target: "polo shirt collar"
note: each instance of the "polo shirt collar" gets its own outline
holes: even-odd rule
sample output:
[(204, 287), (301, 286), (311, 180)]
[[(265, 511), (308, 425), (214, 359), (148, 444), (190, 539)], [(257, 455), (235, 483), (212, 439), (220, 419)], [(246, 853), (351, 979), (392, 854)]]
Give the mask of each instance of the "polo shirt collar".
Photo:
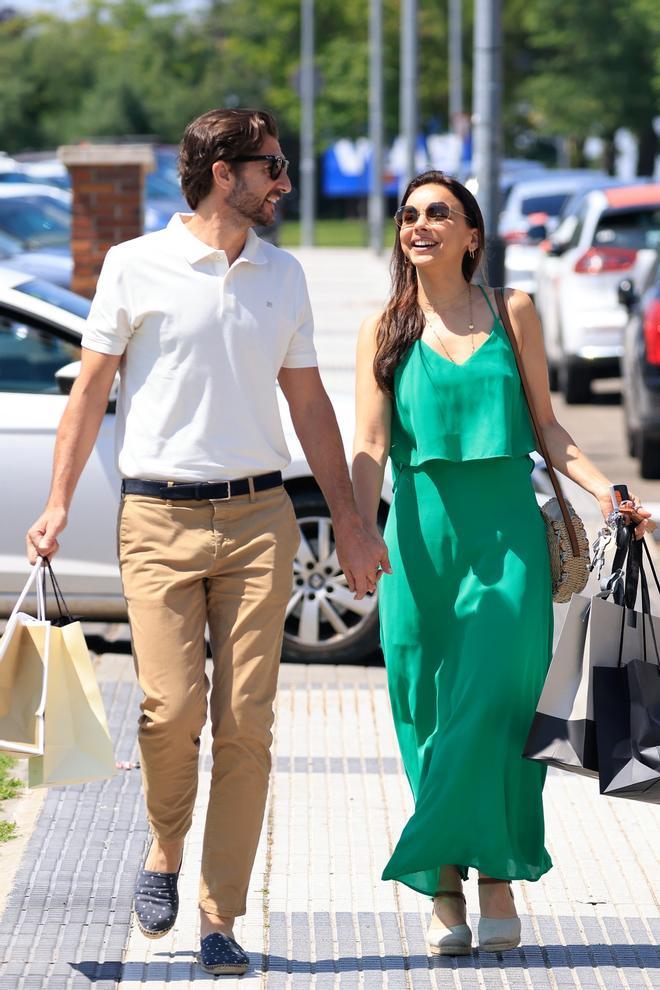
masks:
[[(183, 255), (190, 264), (194, 264), (210, 256), (215, 256), (219, 253), (225, 253), (204, 243), (188, 230), (188, 225), (184, 222), (183, 217), (193, 215), (176, 213), (170, 219), (167, 229), (176, 237)], [(245, 245), (235, 264), (243, 261), (255, 264), (267, 264), (267, 259), (260, 240), (251, 227), (247, 234)]]

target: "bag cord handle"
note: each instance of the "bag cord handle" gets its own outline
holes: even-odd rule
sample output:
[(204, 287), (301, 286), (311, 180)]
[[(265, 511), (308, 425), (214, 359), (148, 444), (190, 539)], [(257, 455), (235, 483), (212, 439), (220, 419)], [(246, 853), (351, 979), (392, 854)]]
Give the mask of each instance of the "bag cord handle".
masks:
[(48, 557), (43, 557), (42, 559), (48, 572), (50, 579), (56, 604), (59, 612), (59, 619), (55, 620), (53, 624), (60, 625), (65, 625), (74, 622), (74, 618), (71, 614), (53, 570), (50, 561)]
[(495, 288), (494, 293), (501, 320), (507, 334), (516, 363), (537, 442), (537, 449), (544, 459), (553, 488), (557, 498), (570, 541), (573, 557), (577, 559), (580, 555), (578, 539), (562, 489), (553, 466), (539, 422), (537, 418), (527, 378), (523, 367), (520, 353), (507, 308), (502, 288)]
[(644, 662), (648, 662), (647, 649), (647, 629), (646, 624), (648, 619), (655, 655), (655, 661), (660, 676), (660, 651), (658, 646), (650, 603), (650, 597), (647, 577), (643, 564), (643, 552), (646, 553), (657, 589), (660, 591), (660, 583), (647, 545), (644, 539), (636, 540), (634, 536), (634, 523), (625, 528), (629, 531), (630, 541), (626, 568), (625, 587), (625, 602), (623, 603), (619, 642), (618, 667), (622, 667), (624, 635), (627, 613), (634, 612), (638, 589), (641, 588), (642, 658)]

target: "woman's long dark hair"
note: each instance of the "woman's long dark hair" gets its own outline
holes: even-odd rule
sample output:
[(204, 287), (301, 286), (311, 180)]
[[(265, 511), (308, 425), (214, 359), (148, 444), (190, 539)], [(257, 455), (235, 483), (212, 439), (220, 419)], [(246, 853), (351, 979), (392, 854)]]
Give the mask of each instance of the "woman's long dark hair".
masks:
[[(425, 324), (423, 313), (418, 303), (418, 287), (416, 270), (402, 251), (398, 228), (391, 263), (391, 293), (386, 307), (377, 325), (376, 334), (377, 347), (374, 362), (374, 374), (379, 387), (387, 394), (392, 396), (394, 371), (406, 352), (421, 335)], [(404, 206), (412, 191), (426, 184), (443, 185), (461, 202), (469, 225), (478, 231), (479, 244), (472, 258), (466, 249), (462, 261), (462, 273), (467, 283), (471, 281), (482, 260), (485, 238), (483, 217), (476, 200), (466, 187), (457, 180), (437, 170), (428, 170), (414, 177), (405, 190), (402, 201)]]

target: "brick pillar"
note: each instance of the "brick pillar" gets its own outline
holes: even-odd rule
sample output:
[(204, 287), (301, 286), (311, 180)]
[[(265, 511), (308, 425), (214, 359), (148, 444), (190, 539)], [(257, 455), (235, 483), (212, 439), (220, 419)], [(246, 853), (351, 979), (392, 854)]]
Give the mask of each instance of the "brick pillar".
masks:
[(73, 197), (73, 210), (71, 246), (74, 264), (72, 282), (72, 290), (88, 297), (93, 296), (104, 257), (109, 248), (118, 243), (143, 234), (144, 198), (144, 175), (153, 169), (155, 163), (152, 148), (148, 145), (76, 145), (59, 147), (58, 158), (67, 168), (71, 176)]

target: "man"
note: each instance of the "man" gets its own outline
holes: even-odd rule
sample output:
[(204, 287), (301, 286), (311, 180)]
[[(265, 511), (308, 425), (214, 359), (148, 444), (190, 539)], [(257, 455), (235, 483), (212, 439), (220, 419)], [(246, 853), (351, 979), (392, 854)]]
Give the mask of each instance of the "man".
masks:
[(136, 886), (134, 908), (139, 926), (146, 936), (158, 939), (173, 927), (178, 907), (177, 879), (196, 794), (199, 737), (206, 718), (205, 627), (208, 621), (213, 657), (210, 704), (213, 738), (213, 771), (204, 838), (200, 885), (201, 965), (210, 973), (243, 973), (249, 958), (233, 938), (234, 918), (245, 913), (247, 889), (262, 823), (270, 768), (271, 726), (284, 619), (299, 536), (295, 516), (279, 472), (289, 462), (276, 399), (276, 378), (289, 404), (294, 426), (331, 510), (338, 554), (350, 588), (360, 597), (375, 588), (381, 569), (389, 569), (385, 545), (366, 530), (356, 510), (336, 419), (319, 377), (312, 337), (312, 319), (303, 272), (292, 256), (258, 239), (251, 227), (272, 224), (279, 199), (291, 189), (274, 119), (265, 111), (213, 110), (193, 121), (184, 132), (180, 157), (181, 184), (193, 215), (175, 215), (166, 229), (114, 247), (106, 257), (83, 338), (82, 366), (58, 430), (51, 490), (46, 509), (27, 535), (29, 559), (55, 554), (74, 490), (94, 443), (117, 369), (122, 379), (117, 411), (118, 466), (123, 479), (117, 538), (123, 587), (127, 601), (137, 674), (144, 694), (139, 734), (147, 811), (154, 838)]

